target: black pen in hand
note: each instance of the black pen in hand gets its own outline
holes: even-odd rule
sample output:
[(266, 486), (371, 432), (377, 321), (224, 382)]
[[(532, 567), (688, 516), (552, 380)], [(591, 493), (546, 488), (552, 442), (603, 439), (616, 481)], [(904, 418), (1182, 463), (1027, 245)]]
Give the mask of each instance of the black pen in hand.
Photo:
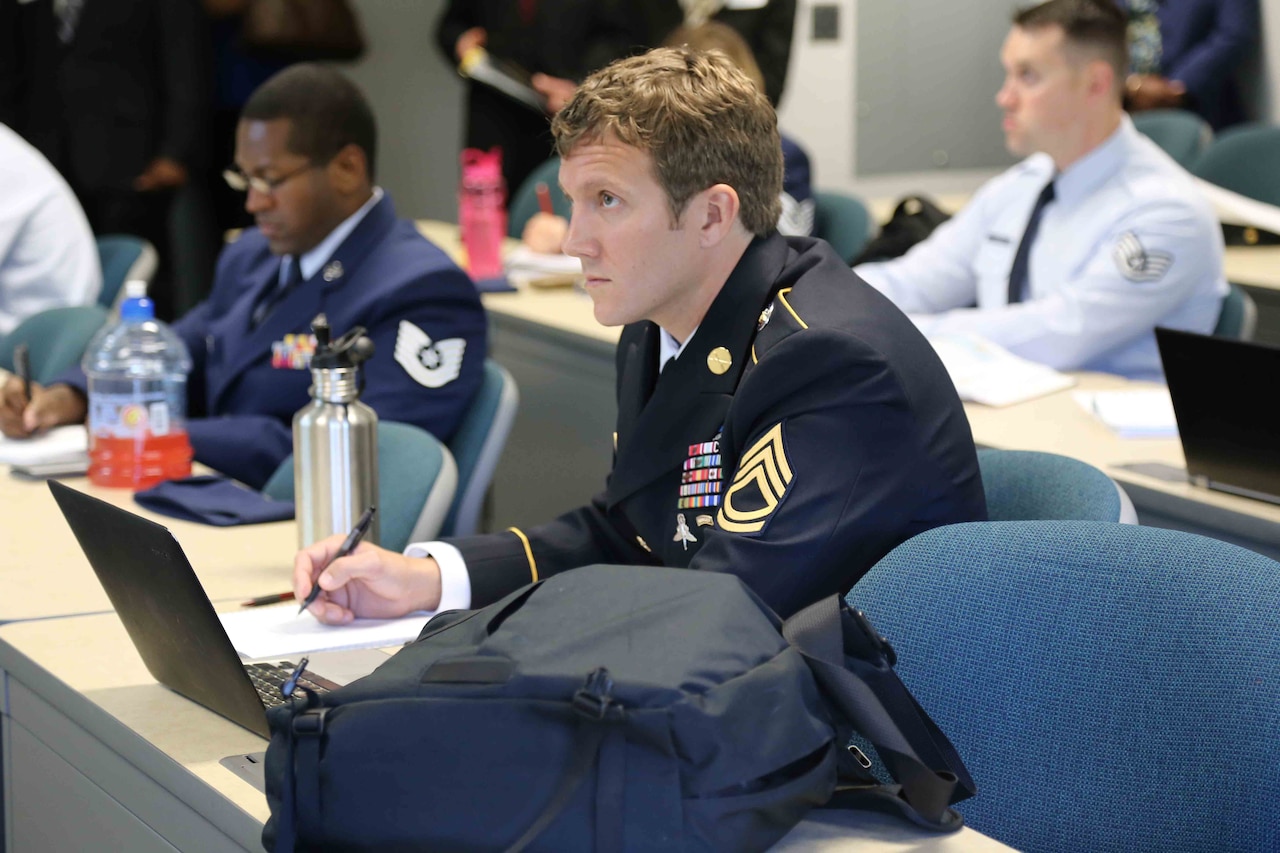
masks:
[(32, 396), (31, 381), (31, 374), (29, 352), (29, 344), (20, 342), (13, 351), (13, 359), (16, 374), (23, 384), (23, 389), (28, 405), (31, 401)]
[[(370, 506), (361, 516), (336, 553), (321, 569), (322, 574), (334, 561), (350, 555), (367, 532), (376, 510), (376, 506)], [(298, 613), (299, 616), (315, 601), (322, 590), (317, 582), (313, 582), (313, 588), (302, 603)]]

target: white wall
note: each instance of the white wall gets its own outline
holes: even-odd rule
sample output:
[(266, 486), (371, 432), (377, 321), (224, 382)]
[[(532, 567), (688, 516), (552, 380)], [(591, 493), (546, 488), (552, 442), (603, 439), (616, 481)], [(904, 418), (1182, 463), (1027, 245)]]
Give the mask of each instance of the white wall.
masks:
[(463, 82), (434, 46), (434, 29), (445, 0), (353, 0), (364, 27), (367, 45), (365, 57), (355, 65), (339, 67), (363, 89), (370, 101), (379, 125), (378, 182), (392, 194), (401, 217), (453, 220), (456, 216), (457, 159), (462, 139)]

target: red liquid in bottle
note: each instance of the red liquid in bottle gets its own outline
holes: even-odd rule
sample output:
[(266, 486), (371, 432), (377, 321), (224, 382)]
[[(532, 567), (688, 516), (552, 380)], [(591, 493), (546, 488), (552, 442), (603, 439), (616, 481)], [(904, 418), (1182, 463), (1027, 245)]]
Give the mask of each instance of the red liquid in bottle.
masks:
[(130, 488), (136, 490), (147, 489), (165, 480), (190, 476), (193, 453), (186, 431), (174, 431), (160, 436), (146, 432), (135, 438), (91, 435), (89, 480), (98, 486)]

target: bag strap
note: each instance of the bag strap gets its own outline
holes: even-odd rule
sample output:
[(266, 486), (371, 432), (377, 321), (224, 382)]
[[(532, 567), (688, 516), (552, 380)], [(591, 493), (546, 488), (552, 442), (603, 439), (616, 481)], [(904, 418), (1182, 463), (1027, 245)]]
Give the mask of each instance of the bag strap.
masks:
[(625, 719), (625, 710), (611, 697), (612, 681), (606, 669), (600, 668), (589, 674), (585, 685), (575, 693), (572, 706), (578, 718), (573, 749), (568, 765), (547, 805), (525, 832), (505, 852), (519, 853), (538, 838), (568, 805), (599, 759), (596, 798), (596, 850), (602, 852), (622, 849), (623, 835), (622, 804), (625, 798), (625, 735), (618, 723)]
[[(830, 596), (807, 607), (784, 622), (781, 633), (805, 658), (841, 717), (870, 742), (899, 786), (867, 785), (869, 774), (856, 773), (857, 795), (892, 799), (904, 815), (920, 825), (943, 831), (953, 831), (963, 824), (962, 818), (947, 806), (973, 795), (977, 789), (953, 746), (903, 684), (892, 667), (896, 659), (892, 649), (860, 612), (850, 610), (839, 596)], [(853, 795), (838, 797), (839, 803), (849, 803)]]

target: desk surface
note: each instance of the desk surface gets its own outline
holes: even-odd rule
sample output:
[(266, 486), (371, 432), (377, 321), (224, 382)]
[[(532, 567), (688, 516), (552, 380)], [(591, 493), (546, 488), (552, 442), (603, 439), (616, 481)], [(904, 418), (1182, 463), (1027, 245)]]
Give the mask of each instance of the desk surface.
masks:
[[(4, 552), (0, 559), (0, 622), (111, 610), (111, 605), (44, 481), (21, 480), (0, 470), (0, 518), (6, 519)], [(292, 561), (297, 548), (296, 526), (292, 521), (224, 528), (203, 525), (157, 515), (137, 506), (129, 490), (100, 488), (90, 484), (86, 477), (63, 480), (67, 485), (166, 526), (182, 546), (212, 601), (249, 597), (287, 590), (291, 587)]]
[[(0, 668), (37, 698), (57, 705), (57, 709), (168, 791), (180, 793), (182, 801), (230, 837), (253, 849), (268, 813), (264, 795), (217, 763), (225, 756), (264, 750), (266, 741), (156, 684), (146, 671), (114, 613), (19, 623), (0, 627)], [(930, 836), (903, 822), (872, 814), (816, 812), (776, 848), (786, 850), (930, 851), (1003, 851), (1010, 849), (968, 828), (949, 836)], [(21, 714), (39, 703), (25, 700), (12, 710), (15, 722), (40, 733), (40, 721), (21, 718)], [(55, 752), (73, 747), (47, 743)], [(75, 696), (68, 696), (65, 685), (75, 689)], [(74, 764), (76, 755), (62, 755)]]

